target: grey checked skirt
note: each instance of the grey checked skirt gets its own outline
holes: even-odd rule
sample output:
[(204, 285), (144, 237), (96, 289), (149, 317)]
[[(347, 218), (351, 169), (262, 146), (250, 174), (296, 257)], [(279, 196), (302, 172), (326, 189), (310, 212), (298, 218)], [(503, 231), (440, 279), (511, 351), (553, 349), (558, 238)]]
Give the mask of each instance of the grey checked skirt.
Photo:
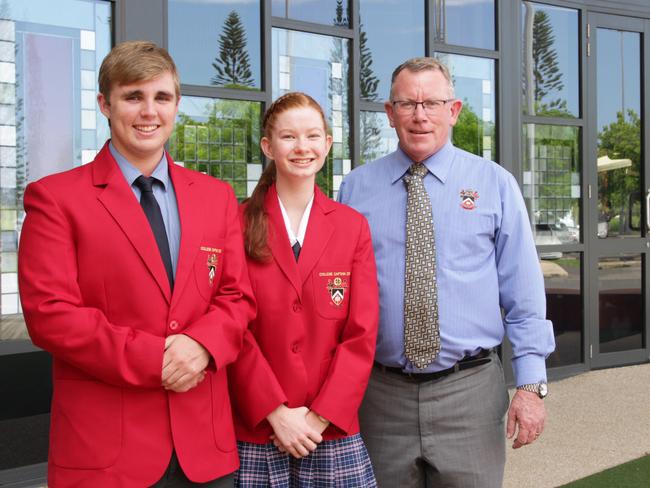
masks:
[(297, 459), (282, 453), (272, 443), (264, 444), (257, 444), (245, 442), (237, 442), (241, 466), (235, 474), (235, 487), (241, 488), (373, 488), (377, 486), (372, 467), (366, 448), (359, 433), (342, 439), (323, 441), (314, 452), (305, 458)]

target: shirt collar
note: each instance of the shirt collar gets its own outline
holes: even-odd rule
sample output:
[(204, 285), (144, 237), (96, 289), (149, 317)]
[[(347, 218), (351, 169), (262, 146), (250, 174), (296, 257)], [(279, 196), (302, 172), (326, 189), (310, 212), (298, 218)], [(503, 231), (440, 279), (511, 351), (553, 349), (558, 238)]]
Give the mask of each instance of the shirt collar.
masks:
[[(132, 186), (134, 182), (142, 173), (127, 160), (114, 146), (111, 141), (109, 144), (109, 150), (116, 161), (119, 167), (130, 186)], [(167, 189), (169, 178), (168, 165), (165, 151), (163, 151), (162, 158), (151, 175), (162, 184), (164, 189)]]
[(288, 215), (278, 194), (278, 200), (284, 222), (291, 246), (293, 246), (297, 240), (302, 248), (303, 245), (307, 226), (314, 198), (314, 194), (310, 199), (302, 215), (298, 230), (298, 236), (294, 235)]
[[(446, 180), (453, 163), (454, 147), (450, 141), (447, 141), (445, 145), (435, 153), (430, 156), (422, 162), (432, 174), (444, 184)], [(392, 166), (391, 183), (394, 183), (402, 178), (413, 162), (411, 158), (398, 146), (395, 156), (395, 160)]]

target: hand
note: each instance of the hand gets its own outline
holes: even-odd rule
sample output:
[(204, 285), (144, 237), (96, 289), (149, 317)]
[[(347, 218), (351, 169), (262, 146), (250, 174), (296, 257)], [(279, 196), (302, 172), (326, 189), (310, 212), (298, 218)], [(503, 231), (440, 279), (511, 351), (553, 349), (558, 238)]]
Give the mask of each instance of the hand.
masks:
[(165, 343), (165, 350), (163, 358), (162, 380), (162, 384), (165, 389), (177, 392), (185, 392), (197, 386), (205, 377), (205, 369), (209, 363), (210, 356), (206, 349), (200, 344), (188, 336), (182, 334), (167, 336)]
[(310, 410), (306, 416), (306, 421), (309, 426), (320, 434), (331, 424), (328, 420), (323, 421), (317, 413), (312, 410)]
[(514, 437), (516, 429), (518, 431), (512, 447), (517, 449), (525, 445), (532, 444), (539, 436), (543, 432), (546, 415), (544, 403), (535, 393), (521, 390), (517, 390), (511, 402), (507, 419), (507, 438), (510, 439)]
[(306, 407), (290, 408), (283, 405), (281, 405), (268, 415), (267, 418), (273, 429), (275, 435), (271, 437), (277, 448), (282, 452), (287, 452), (296, 458), (301, 458), (307, 456), (316, 449), (318, 443), (322, 442), (322, 437), (319, 432), (310, 426), (307, 422), (306, 418), (309, 411)]

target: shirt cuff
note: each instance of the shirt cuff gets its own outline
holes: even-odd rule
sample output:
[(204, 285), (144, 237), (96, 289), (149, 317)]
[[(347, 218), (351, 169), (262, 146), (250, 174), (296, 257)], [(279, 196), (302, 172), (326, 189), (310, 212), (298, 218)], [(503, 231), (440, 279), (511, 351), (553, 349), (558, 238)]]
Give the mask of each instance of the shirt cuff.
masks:
[(515, 380), (515, 385), (518, 386), (526, 384), (535, 384), (547, 380), (546, 372), (545, 357), (535, 354), (528, 354), (512, 360), (512, 364)]

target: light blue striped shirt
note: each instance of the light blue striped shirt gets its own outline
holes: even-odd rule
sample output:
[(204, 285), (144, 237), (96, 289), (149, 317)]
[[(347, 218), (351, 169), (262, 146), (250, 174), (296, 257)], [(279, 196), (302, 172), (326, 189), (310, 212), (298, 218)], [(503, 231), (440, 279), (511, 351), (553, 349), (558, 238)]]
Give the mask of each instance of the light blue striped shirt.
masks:
[[(156, 167), (152, 174), (156, 181), (153, 186), (153, 193), (160, 208), (165, 227), (171, 255), (172, 265), (174, 276), (176, 275), (181, 232), (179, 215), (177, 202), (173, 184), (169, 176), (168, 164), (166, 156), (163, 150), (163, 155), (159, 163)], [(109, 145), (109, 150), (116, 161), (126, 180), (130, 186), (138, 202), (140, 201), (141, 191), (133, 182), (143, 174), (136, 168), (123, 156), (116, 149), (111, 142)]]
[[(545, 320), (546, 312), (544, 283), (524, 202), (516, 181), (512, 175), (495, 163), (458, 149), (449, 143), (423, 162), (429, 170), (423, 181), (432, 203), (435, 234), (441, 351), (435, 361), (424, 370), (418, 370), (404, 357), (403, 312), (407, 191), (402, 179), (412, 162), (401, 149), (352, 171), (345, 179), (339, 191), (339, 200), (361, 212), (369, 221), (377, 264), (380, 295), (380, 320), (376, 360), (387, 366), (400, 367), (409, 372), (432, 372), (448, 368), (467, 355), (474, 355), (482, 348), (492, 348), (501, 343), (505, 332), (513, 346), (513, 367), (517, 386), (546, 379), (545, 358), (554, 350), (555, 344), (551, 321)], [(463, 205), (462, 192), (473, 197)]]

